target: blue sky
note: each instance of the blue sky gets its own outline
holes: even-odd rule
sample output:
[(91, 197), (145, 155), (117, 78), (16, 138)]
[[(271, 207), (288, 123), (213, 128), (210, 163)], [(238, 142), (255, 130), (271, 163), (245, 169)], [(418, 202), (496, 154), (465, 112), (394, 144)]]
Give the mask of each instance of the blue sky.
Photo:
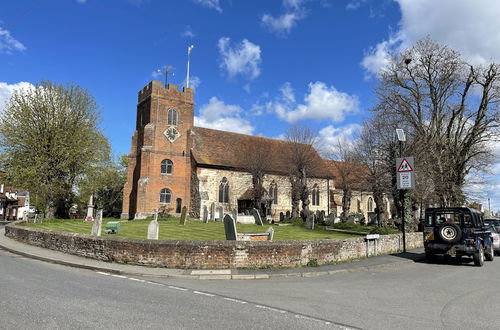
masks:
[[(18, 0), (0, 2), (0, 112), (12, 90), (45, 79), (60, 82), (72, 82), (88, 89), (95, 97), (102, 110), (104, 131), (110, 140), (115, 154), (128, 154), (135, 121), (137, 92), (152, 79), (164, 80), (156, 71), (170, 64), (173, 68), (169, 82), (184, 86), (186, 75), (187, 46), (195, 45), (191, 55), (191, 86), (195, 88), (195, 124), (202, 126), (270, 137), (280, 137), (290, 125), (297, 122), (308, 125), (317, 131), (323, 143), (327, 144), (340, 137), (353, 138), (375, 101), (373, 87), (376, 82), (376, 73), (383, 65), (388, 51), (402, 49), (427, 35), (456, 49), (477, 63), (500, 59), (500, 2), (495, 0), (268, 0), (187, 0), (181, 1), (137, 0)], [(500, 163), (495, 163), (487, 186), (472, 186), (472, 190), (482, 192), (481, 201), (490, 195), (494, 207), (500, 210)]]

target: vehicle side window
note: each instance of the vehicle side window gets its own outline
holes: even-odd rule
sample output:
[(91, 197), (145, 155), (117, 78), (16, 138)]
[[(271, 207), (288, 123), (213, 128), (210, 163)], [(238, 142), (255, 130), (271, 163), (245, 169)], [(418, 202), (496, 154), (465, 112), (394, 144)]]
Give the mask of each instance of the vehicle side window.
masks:
[(425, 225), (430, 226), (432, 226), (432, 221), (433, 217), (432, 214), (428, 214), (426, 217)]
[(471, 227), (472, 225), (472, 220), (471, 215), (467, 214), (465, 214), (464, 217), (464, 226)]

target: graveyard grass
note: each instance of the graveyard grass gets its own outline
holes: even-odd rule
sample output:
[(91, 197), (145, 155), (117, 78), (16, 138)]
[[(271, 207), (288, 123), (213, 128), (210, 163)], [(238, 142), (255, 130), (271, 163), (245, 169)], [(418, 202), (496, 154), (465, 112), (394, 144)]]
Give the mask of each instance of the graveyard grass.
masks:
[[(179, 218), (173, 218), (159, 219), (159, 239), (180, 240), (225, 240), (225, 234), (223, 222), (210, 221), (206, 224), (201, 221), (193, 220), (187, 220), (184, 226), (179, 224)], [(303, 240), (326, 239), (342, 239), (356, 237), (361, 237), (360, 235), (330, 231), (325, 231), (323, 226), (316, 226), (314, 230), (309, 230), (305, 228), (305, 223), (296, 222), (286, 226), (278, 226), (267, 224), (260, 226), (253, 224), (245, 224), (237, 223), (237, 229), (238, 233), (261, 233), (265, 232), (267, 228), (272, 226), (274, 230), (274, 240)], [(25, 223), (24, 226), (49, 230), (85, 234), (91, 235), (92, 222), (85, 222), (81, 219), (71, 220), (49, 219), (45, 219), (43, 223)], [(147, 237), (148, 225), (152, 219), (142, 220), (135, 220), (131, 221), (125, 220), (120, 221), (120, 234), (105, 234), (105, 224), (110, 221), (118, 221), (117, 219), (109, 218), (104, 218), (102, 226), (101, 237), (116, 237), (146, 239)]]

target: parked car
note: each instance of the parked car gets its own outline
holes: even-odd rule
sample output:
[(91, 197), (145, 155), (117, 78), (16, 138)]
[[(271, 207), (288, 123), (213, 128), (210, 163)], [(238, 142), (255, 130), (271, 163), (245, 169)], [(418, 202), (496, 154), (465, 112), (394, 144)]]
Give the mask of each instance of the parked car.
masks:
[(498, 232), (500, 233), (500, 219), (494, 218), (487, 218), (485, 219), (484, 220), (485, 224), (491, 225), (495, 226)]
[(486, 221), (485, 220), (485, 224), (487, 227), (489, 231), (490, 229), (493, 242), (493, 247), (495, 254), (499, 255), (500, 253), (500, 233), (494, 225), (490, 223), (486, 223)]
[(490, 261), (494, 260), (493, 238), (490, 231), (484, 224), (482, 213), (474, 209), (462, 207), (456, 208), (430, 208), (426, 209), (423, 223), (424, 231), (424, 245), (427, 258), (431, 259), (436, 255), (440, 254), (446, 256), (455, 257), (460, 260), (462, 256), (472, 256), (475, 266), (483, 266), (485, 260)]

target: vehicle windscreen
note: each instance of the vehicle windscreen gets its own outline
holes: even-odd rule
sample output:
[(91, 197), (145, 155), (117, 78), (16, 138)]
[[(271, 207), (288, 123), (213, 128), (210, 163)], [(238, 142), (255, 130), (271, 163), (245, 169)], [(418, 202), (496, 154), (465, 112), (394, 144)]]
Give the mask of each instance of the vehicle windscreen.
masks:
[(500, 226), (500, 220), (496, 219), (485, 219), (484, 222), (490, 224), (494, 225), (495, 226)]

